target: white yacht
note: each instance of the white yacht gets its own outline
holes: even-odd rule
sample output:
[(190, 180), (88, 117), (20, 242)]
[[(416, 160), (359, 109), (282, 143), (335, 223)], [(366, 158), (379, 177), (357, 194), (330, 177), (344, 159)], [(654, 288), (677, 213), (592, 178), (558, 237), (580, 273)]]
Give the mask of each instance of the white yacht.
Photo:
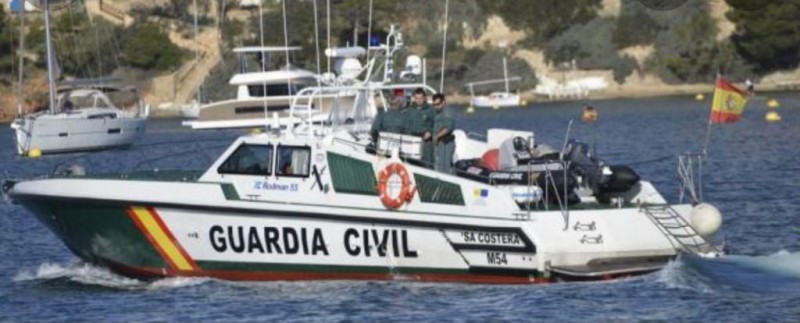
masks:
[[(264, 126), (266, 118), (270, 118), (277, 113), (281, 124), (289, 124), (297, 121), (287, 119), (289, 107), (301, 90), (312, 85), (319, 85), (322, 81), (321, 76), (310, 71), (287, 65), (277, 69), (268, 70), (271, 55), (300, 50), (300, 47), (242, 47), (233, 49), (240, 57), (240, 73), (234, 75), (229, 82), (236, 90), (236, 98), (202, 105), (194, 104), (186, 106), (183, 112), (184, 116), (196, 118), (192, 120), (185, 120), (184, 125), (197, 129), (240, 128)], [(319, 97), (317, 101), (309, 104), (314, 109), (321, 112), (329, 110), (334, 95)], [(249, 54), (263, 58), (258, 70), (253, 70), (246, 68)]]
[(131, 145), (144, 133), (146, 126), (147, 108), (141, 105), (134, 91), (130, 91), (127, 102), (132, 108), (123, 110), (116, 106), (106, 93), (97, 88), (87, 87), (65, 89), (58, 95), (56, 106), (49, 110), (20, 116), (10, 125), (15, 131), (17, 154), (26, 155), (33, 150), (38, 150), (43, 154), (96, 150), (123, 147)]
[(591, 92), (606, 90), (610, 86), (603, 77), (587, 77), (571, 79), (563, 78), (563, 81), (557, 81), (541, 74), (538, 78), (539, 83), (533, 91), (534, 96), (546, 98), (549, 100), (569, 100), (587, 98)]
[(98, 89), (103, 85), (88, 81), (83, 84), (74, 85), (61, 92), (57, 92), (55, 82), (58, 68), (54, 58), (54, 51), (51, 39), (50, 26), (49, 1), (41, 1), (45, 18), (46, 45), (48, 74), (48, 90), (49, 102), (47, 111), (19, 115), (10, 126), (15, 132), (16, 149), (19, 155), (36, 155), (44, 153), (60, 153), (104, 149), (131, 145), (144, 131), (148, 111), (143, 111), (137, 94), (135, 99), (129, 103), (135, 107), (133, 111), (121, 109), (111, 102), (106, 94)]

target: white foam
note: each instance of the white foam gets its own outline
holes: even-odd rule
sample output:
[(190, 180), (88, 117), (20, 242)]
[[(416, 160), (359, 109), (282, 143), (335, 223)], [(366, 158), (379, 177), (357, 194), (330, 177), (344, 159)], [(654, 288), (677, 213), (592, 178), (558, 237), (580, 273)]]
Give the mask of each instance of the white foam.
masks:
[(210, 280), (206, 278), (180, 277), (162, 279), (151, 281), (143, 281), (118, 275), (105, 268), (91, 265), (86, 263), (77, 262), (64, 265), (56, 263), (44, 263), (34, 270), (23, 270), (17, 273), (13, 279), (16, 282), (62, 279), (67, 279), (74, 282), (90, 285), (124, 289), (161, 289), (178, 288), (198, 285)]
[(786, 276), (800, 278), (800, 252), (796, 253), (792, 253), (785, 250), (782, 250), (769, 256), (734, 256), (734, 255), (723, 258), (725, 261), (729, 261), (739, 265)]
[(680, 257), (675, 260), (668, 263), (664, 268), (657, 272), (655, 280), (658, 283), (665, 284), (668, 288), (690, 290), (706, 293), (712, 293), (713, 291), (708, 285), (701, 282), (694, 281), (686, 271), (687, 266)]

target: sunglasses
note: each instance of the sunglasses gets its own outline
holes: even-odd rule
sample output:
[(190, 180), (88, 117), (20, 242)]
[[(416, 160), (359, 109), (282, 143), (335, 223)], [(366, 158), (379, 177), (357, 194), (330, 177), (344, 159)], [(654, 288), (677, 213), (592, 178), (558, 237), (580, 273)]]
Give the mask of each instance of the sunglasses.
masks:
[(445, 105), (444, 104), (444, 102), (442, 101), (436, 101), (438, 102), (434, 102), (433, 105), (436, 107)]

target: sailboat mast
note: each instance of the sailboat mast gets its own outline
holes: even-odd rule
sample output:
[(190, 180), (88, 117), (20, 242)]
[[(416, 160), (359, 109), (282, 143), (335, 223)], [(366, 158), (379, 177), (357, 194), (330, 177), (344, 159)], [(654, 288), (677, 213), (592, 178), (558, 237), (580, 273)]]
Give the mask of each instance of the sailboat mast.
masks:
[(47, 61), (48, 73), (48, 84), (49, 100), (50, 108), (49, 106), (50, 113), (55, 113), (56, 103), (56, 96), (54, 68), (55, 68), (54, 59), (54, 55), (51, 36), (50, 24), (49, 1), (43, 1), (44, 3), (45, 24), (46, 38)]
[(446, 0), (445, 4), (444, 27), (443, 35), (442, 56), (441, 76), (440, 83), (440, 87), (439, 91), (444, 94), (445, 63), (446, 61), (447, 39), (447, 32), (449, 23), (448, 18), (449, 20), (449, 0)]
[(509, 82), (507, 70), (507, 62), (506, 57), (503, 57), (503, 63), (504, 75), (505, 87), (505, 91), (506, 93), (510, 93), (509, 90)]
[(22, 111), (25, 100), (24, 81), (24, 64), (25, 42), (25, 3), (23, 2), (19, 9), (18, 14), (20, 22), (20, 31), (19, 50), (18, 54), (19, 64), (18, 79), (17, 116), (22, 115)]
[[(193, 33), (195, 45), (195, 66), (197, 66), (199, 59), (199, 53), (198, 30), (198, 13), (197, 0), (193, 0), (194, 15), (193, 28)], [(197, 105), (201, 102), (200, 86), (199, 84), (195, 90), (195, 94)]]

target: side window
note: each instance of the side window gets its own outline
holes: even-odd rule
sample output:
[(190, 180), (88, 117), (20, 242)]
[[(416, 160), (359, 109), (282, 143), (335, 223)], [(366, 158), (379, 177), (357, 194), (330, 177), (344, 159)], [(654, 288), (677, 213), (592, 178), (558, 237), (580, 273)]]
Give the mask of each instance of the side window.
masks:
[(271, 173), (273, 150), (273, 145), (251, 145), (243, 144), (236, 149), (218, 169), (218, 173), (223, 174), (261, 175), (270, 175)]
[(276, 165), (276, 174), (280, 176), (299, 177), (309, 177), (310, 159), (311, 151), (310, 147), (290, 146), (278, 146), (278, 161)]

